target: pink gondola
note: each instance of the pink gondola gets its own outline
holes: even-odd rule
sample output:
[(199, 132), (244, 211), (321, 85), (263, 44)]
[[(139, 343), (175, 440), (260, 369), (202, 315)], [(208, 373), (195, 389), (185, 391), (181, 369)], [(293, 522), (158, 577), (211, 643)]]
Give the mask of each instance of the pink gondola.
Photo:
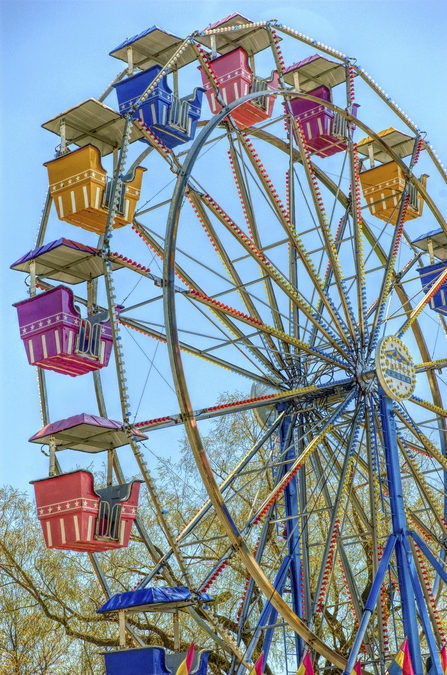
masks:
[[(250, 93), (257, 91), (264, 94), (255, 100), (244, 103), (232, 112), (232, 117), (238, 128), (246, 128), (271, 117), (275, 99), (275, 95), (269, 95), (268, 92), (277, 88), (278, 82), (278, 71), (273, 71), (270, 79), (262, 79), (255, 76), (249, 65), (248, 54), (243, 48), (239, 47), (213, 60), (211, 64), (220, 83), (219, 90), (224, 102), (228, 104)], [(209, 105), (214, 115), (222, 108), (217, 100), (213, 89), (201, 67), (199, 68)]]
[(41, 524), (47, 548), (53, 548), (77, 551), (96, 552), (128, 547), (130, 534), (137, 512), (140, 481), (134, 479), (131, 483), (94, 490), (93, 475), (88, 471), (81, 470), (33, 481), (36, 501), (38, 518)]

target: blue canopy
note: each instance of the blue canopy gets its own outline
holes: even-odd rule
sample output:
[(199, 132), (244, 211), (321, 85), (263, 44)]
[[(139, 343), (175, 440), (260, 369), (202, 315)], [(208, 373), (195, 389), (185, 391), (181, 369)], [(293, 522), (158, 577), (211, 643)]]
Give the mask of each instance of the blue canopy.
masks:
[[(195, 600), (187, 587), (149, 587), (117, 594), (113, 596), (101, 607), (97, 611), (97, 613), (115, 611), (126, 609), (133, 611), (175, 611), (180, 608), (194, 604)], [(201, 593), (200, 598), (204, 603), (214, 602), (214, 598), (206, 593)]]
[(418, 242), (423, 241), (430, 237), (432, 237), (431, 238), (435, 236), (443, 233), (443, 232), (442, 228), (438, 228), (434, 230), (433, 230), (421, 235), (410, 243), (415, 244)]

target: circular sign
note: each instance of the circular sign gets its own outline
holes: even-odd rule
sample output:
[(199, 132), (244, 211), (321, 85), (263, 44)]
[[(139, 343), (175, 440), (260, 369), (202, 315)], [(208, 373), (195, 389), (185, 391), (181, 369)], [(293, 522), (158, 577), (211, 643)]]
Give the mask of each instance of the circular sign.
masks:
[(413, 394), (416, 383), (416, 373), (413, 360), (407, 347), (399, 338), (392, 336), (385, 336), (379, 342), (376, 349), (375, 358), (376, 369), (379, 381), (385, 392), (389, 397), (395, 400), (402, 400), (407, 399)]

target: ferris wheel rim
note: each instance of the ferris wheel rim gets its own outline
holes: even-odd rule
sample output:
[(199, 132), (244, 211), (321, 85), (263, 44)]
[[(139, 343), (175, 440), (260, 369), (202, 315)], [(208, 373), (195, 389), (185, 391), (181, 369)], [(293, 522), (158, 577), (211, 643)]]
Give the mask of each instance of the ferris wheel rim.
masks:
[[(305, 636), (301, 626), (296, 624), (295, 619), (300, 621), (298, 616), (285, 607), (289, 619), (281, 612), (282, 597), (274, 591), (276, 598), (272, 593), (270, 587), (266, 594), (262, 570), (243, 542), (232, 539), (236, 528), (226, 507), (212, 474), (201, 444), (200, 436), (194, 416), (184, 375), (180, 352), (176, 320), (174, 292), (175, 257), (175, 242), (182, 200), (193, 166), (204, 143), (211, 133), (228, 114), (251, 96), (236, 101), (222, 110), (208, 122), (188, 153), (178, 179), (171, 203), (166, 231), (164, 263), (164, 306), (168, 349), (175, 386), (186, 430), (201, 476), (217, 515), (235, 549), (246, 566), (251, 576), (259, 585), (268, 601), (272, 603), (290, 626), (307, 641), (311, 647), (321, 654), (328, 649), (328, 645), (314, 634)], [(413, 325), (417, 343), (423, 353), (426, 349), (422, 331), (417, 320)], [(332, 663), (342, 666), (343, 658), (331, 649)], [(432, 384), (437, 391), (434, 398), (441, 401), (438, 383), (435, 380)], [(359, 125), (366, 133), (370, 132), (379, 139), (366, 125)], [(434, 373), (427, 373), (430, 381)], [(377, 238), (375, 243), (380, 245)]]
[(299, 617), (291, 610), (263, 572), (241, 536), (226, 507), (204, 452), (190, 400), (180, 352), (176, 317), (174, 284), (175, 272), (175, 258), (177, 227), (181, 209), (181, 203), (192, 169), (200, 151), (209, 136), (221, 121), (234, 109), (246, 101), (260, 97), (260, 93), (254, 93), (237, 100), (225, 107), (209, 121), (191, 147), (179, 175), (173, 194), (166, 227), (164, 261), (164, 281), (163, 298), (168, 352), (177, 396), (186, 431), (202, 478), (216, 513), (231, 542), (252, 576), (268, 600), (278, 611), (293, 630), (304, 638), (313, 649), (339, 667), (344, 668), (348, 661), (332, 649), (305, 625)]

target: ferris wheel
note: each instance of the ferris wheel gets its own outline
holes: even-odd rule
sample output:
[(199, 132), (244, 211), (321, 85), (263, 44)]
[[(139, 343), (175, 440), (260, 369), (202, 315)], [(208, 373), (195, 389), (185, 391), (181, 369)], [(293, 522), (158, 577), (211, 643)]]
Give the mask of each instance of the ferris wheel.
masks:
[[(447, 462), (443, 367), (447, 367), (447, 224), (430, 195), (430, 171), (447, 176), (422, 132), (353, 59), (277, 22), (253, 22), (236, 13), (183, 39), (155, 26), (120, 45), (110, 53), (128, 65), (98, 100), (91, 98), (42, 125), (61, 137), (55, 160), (47, 161), (49, 188), (36, 247), (11, 266), (30, 275), (30, 298), (17, 303), (20, 331), (30, 365), (37, 365), (44, 426), (29, 440), (49, 446), (50, 476), (35, 482), (37, 508), (47, 546), (88, 553), (101, 581), (101, 554), (128, 546), (133, 525), (139, 530), (153, 567), (132, 592), (108, 595), (100, 612), (119, 613), (120, 649), (105, 654), (107, 672), (175, 672), (180, 660), (178, 612), (184, 612), (227, 655), (227, 673), (243, 675), (262, 645), (264, 665), (281, 655), (280, 673), (298, 668), (308, 652), (316, 669), (335, 668), (349, 674), (359, 659), (364, 672), (383, 673), (406, 638), (414, 672), (421, 675), (430, 656), (430, 673), (443, 673), (439, 655), (446, 641)], [(171, 428), (184, 428), (208, 499), (178, 532), (172, 529), (147, 466), (144, 442)], [(201, 439), (210, 419), (252, 410), (258, 427), (256, 442), (239, 458), (229, 448), (223, 483), (218, 478)], [(158, 341), (160, 362), (170, 371), (178, 403), (158, 416), (132, 414), (141, 394), (136, 349), (151, 337)], [(45, 371), (77, 377), (92, 374), (98, 407), (55, 422), (47, 417)], [(126, 611), (172, 612), (174, 619), (174, 651), (151, 646), (126, 623)], [(62, 449), (108, 453), (107, 487), (95, 488), (91, 472), (62, 470), (58, 457)], [(168, 543), (160, 557), (138, 513), (139, 485), (145, 484)], [(208, 392), (219, 390), (221, 369), (250, 382), (247, 398), (217, 405)], [(122, 421), (108, 419), (102, 378), (115, 366)], [(375, 95), (385, 125), (372, 129), (362, 118), (362, 95)], [(131, 446), (142, 480), (126, 481), (117, 456), (122, 446)], [(79, 228), (79, 239), (45, 240), (51, 217)], [(231, 589), (225, 622), (211, 610), (215, 592)], [(178, 86), (184, 72), (195, 73), (193, 93), (181, 98)], [(190, 672), (206, 673), (208, 653), (198, 652)], [(162, 273), (144, 265), (149, 250), (163, 262)], [(173, 197), (144, 207), (168, 183)], [(107, 179), (102, 158), (113, 155), (112, 177)], [(82, 238), (86, 230), (100, 236), (95, 247)], [(133, 236), (132, 258), (125, 256), (119, 242), (129, 244)], [(139, 281), (138, 297), (122, 303)], [(130, 164), (126, 156), (140, 146), (139, 156)], [(294, 55), (288, 65), (281, 52)], [(242, 564), (243, 578), (233, 573)], [(75, 288), (85, 283), (84, 296)]]

